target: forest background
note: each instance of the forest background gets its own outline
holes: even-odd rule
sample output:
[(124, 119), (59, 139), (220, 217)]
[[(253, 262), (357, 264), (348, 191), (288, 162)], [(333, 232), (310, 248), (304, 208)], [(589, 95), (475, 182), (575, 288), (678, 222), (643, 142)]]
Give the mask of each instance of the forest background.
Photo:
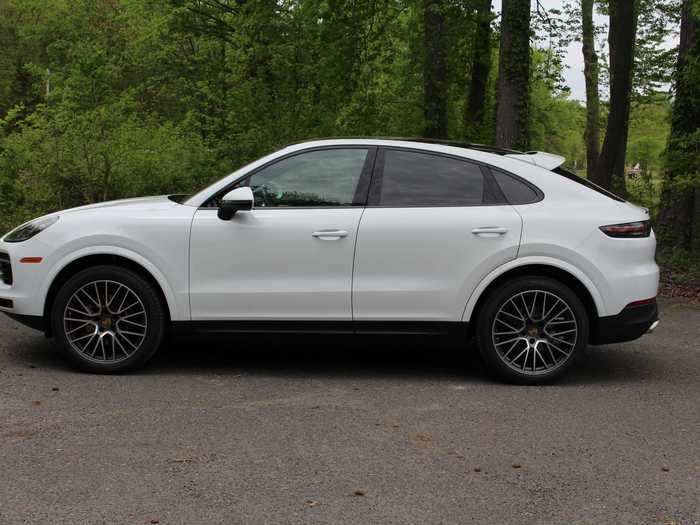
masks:
[[(569, 169), (650, 209), (659, 244), (658, 258), (664, 269), (664, 284), (675, 293), (697, 295), (700, 272), (700, 115), (700, 0), (565, 0), (544, 4), (536, 0), (343, 0), (0, 0), (0, 233), (46, 212), (93, 202), (140, 195), (190, 192), (279, 147), (310, 138), (348, 136), (422, 137), (492, 144), (520, 150), (541, 150), (565, 155)], [(566, 54), (573, 42), (580, 42), (586, 95), (577, 101), (567, 83)]]

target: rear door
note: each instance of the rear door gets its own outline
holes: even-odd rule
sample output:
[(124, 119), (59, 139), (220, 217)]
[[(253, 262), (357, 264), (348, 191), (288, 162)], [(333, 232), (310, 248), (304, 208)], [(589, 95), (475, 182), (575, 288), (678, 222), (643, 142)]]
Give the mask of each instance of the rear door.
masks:
[(494, 269), (517, 256), (522, 224), (520, 216), (504, 199), (489, 171), (463, 159), (424, 151), (388, 148), (379, 150), (368, 205), (361, 220), (358, 234), (353, 277), (353, 319), (363, 321), (460, 321), (468, 298), (481, 279)]

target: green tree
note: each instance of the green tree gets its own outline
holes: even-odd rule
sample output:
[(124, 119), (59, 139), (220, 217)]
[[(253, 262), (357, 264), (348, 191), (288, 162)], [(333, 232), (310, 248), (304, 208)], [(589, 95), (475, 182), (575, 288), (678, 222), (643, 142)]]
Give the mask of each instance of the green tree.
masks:
[(423, 4), (424, 14), (424, 28), (425, 48), (426, 52), (424, 74), (424, 109), (426, 125), (424, 136), (434, 138), (447, 138), (448, 133), (447, 124), (447, 43), (444, 11), (445, 7), (445, 2), (441, 0), (424, 0)]
[(496, 133), (496, 145), (506, 147), (527, 150), (529, 145), (528, 121), (530, 74), (530, 0), (504, 0), (502, 6), (499, 60), (499, 72), (497, 90)]
[(595, 27), (593, 19), (594, 0), (580, 0), (582, 27), (582, 49), (584, 60), (584, 71), (586, 95), (586, 123), (584, 135), (586, 144), (586, 165), (588, 177), (594, 178), (595, 168), (598, 160), (600, 147), (600, 111), (598, 58), (595, 48)]
[(493, 17), (491, 10), (491, 0), (479, 0), (476, 9), (476, 26), (471, 44), (471, 76), (465, 115), (465, 137), (471, 141), (481, 141), (484, 137), (484, 124), (487, 108), (488, 82), (491, 71), (492, 57), (492, 32), (491, 25)]
[(700, 84), (700, 39), (698, 33), (700, 22), (700, 5), (697, 0), (685, 0), (683, 4), (680, 42), (677, 61), (675, 96), (672, 113), (670, 138), (668, 144), (665, 174), (659, 219), (660, 238), (665, 252), (688, 257), (697, 264), (700, 259), (700, 92), (697, 88)]
[[(57, 209), (108, 199), (156, 193), (189, 191), (287, 143), (317, 137), (358, 135), (413, 136), (430, 135), (541, 149), (565, 155), (570, 166), (579, 170), (586, 163), (583, 136), (587, 111), (578, 103), (567, 98), (558, 39), (568, 31), (581, 35), (580, 22), (559, 20), (554, 10), (531, 17), (529, 1), (506, 1), (499, 30), (489, 0), (261, 0), (0, 0), (0, 203), (5, 211), (0, 221), (3, 229), (27, 218)], [(659, 155), (665, 105), (651, 94), (663, 80), (656, 54), (657, 39), (672, 23), (654, 24), (650, 12), (660, 12), (659, 2), (640, 0), (639, 58), (634, 78), (628, 158), (643, 165), (652, 185), (630, 187), (632, 197), (643, 202), (658, 202)], [(601, 79), (606, 78), (601, 49)], [(607, 107), (602, 103), (601, 122)], [(663, 0), (665, 6), (678, 0)]]

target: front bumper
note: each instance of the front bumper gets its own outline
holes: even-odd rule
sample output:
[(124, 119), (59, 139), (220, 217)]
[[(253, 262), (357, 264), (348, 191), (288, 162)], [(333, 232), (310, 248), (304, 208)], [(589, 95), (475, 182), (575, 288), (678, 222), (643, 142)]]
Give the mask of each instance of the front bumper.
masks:
[(651, 302), (639, 305), (630, 305), (625, 308), (617, 315), (601, 317), (592, 324), (590, 343), (596, 345), (615, 343), (634, 340), (657, 327), (659, 318), (657, 304), (655, 300)]
[[(0, 281), (0, 312), (21, 315), (42, 316), (45, 296), (44, 287), (51, 261), (46, 259), (46, 255), (49, 251), (44, 244), (33, 239), (27, 242), (11, 244), (0, 241), (0, 263), (2, 267), (2, 277)], [(22, 258), (32, 258), (41, 257), (42, 261), (38, 263), (21, 263)]]

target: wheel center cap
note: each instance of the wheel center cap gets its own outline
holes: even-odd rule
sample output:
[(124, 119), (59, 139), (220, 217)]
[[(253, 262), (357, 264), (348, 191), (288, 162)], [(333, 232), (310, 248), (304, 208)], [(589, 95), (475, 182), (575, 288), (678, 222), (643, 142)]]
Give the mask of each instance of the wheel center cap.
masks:
[(535, 326), (529, 326), (527, 330), (527, 334), (529, 337), (533, 337), (535, 338), (539, 336), (539, 329)]
[(113, 322), (111, 318), (109, 317), (103, 317), (105, 318), (101, 318), (99, 322), (102, 329), (108, 330), (112, 328)]

